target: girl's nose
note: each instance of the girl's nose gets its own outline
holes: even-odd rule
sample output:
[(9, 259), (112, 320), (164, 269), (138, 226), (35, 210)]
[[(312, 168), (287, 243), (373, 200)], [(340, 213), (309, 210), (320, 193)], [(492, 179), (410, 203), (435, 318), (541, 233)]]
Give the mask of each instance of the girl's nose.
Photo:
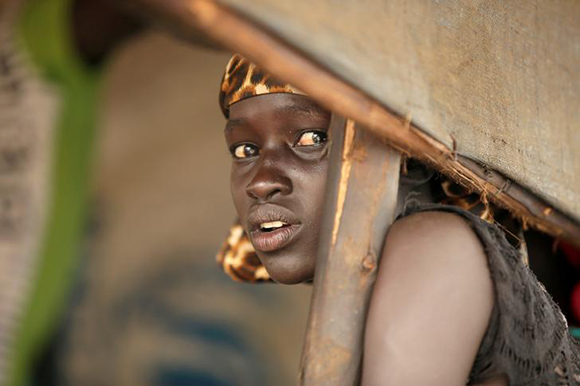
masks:
[(246, 193), (251, 198), (262, 201), (266, 201), (270, 200), (278, 194), (283, 195), (289, 195), (292, 191), (292, 183), (282, 169), (271, 165), (262, 165), (254, 177), (246, 187)]

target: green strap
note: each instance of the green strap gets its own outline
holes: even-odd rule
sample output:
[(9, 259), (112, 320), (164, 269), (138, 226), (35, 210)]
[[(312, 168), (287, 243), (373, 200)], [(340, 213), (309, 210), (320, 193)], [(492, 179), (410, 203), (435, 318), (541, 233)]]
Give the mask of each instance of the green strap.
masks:
[(29, 2), (23, 13), (19, 31), (22, 45), (45, 80), (55, 86), (62, 100), (55, 130), (50, 199), (45, 233), (42, 243), (36, 279), (32, 286), (30, 294), (10, 357), (12, 365), (8, 385), (17, 386), (29, 384), (31, 367), (39, 352), (47, 342), (50, 335), (55, 329), (64, 309), (80, 254), (79, 247), (85, 225), (88, 172), (90, 164), (95, 122), (95, 103), (97, 87), (97, 76), (83, 67), (73, 50), (70, 17), (71, 13), (71, 0), (37, 0)]

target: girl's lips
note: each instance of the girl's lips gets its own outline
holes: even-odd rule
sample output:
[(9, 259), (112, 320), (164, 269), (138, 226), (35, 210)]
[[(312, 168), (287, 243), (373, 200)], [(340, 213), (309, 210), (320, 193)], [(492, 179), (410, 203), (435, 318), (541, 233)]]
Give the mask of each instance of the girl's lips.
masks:
[(300, 227), (300, 225), (293, 224), (268, 232), (264, 232), (260, 230), (257, 230), (250, 232), (250, 238), (255, 249), (264, 252), (271, 252), (286, 246), (293, 239)]

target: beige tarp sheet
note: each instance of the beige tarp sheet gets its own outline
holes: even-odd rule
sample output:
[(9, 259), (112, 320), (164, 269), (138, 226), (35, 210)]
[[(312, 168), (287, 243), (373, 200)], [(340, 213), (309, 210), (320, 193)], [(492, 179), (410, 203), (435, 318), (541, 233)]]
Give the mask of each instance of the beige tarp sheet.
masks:
[(531, 1), (391, 0), (220, 0), (226, 4), (255, 20), (333, 72), (373, 97), (398, 114), (411, 117), (414, 124), (451, 148), (455, 139), (459, 153), (485, 163), (508, 176), (576, 219), (580, 219), (580, 119), (580, 2), (575, 0)]

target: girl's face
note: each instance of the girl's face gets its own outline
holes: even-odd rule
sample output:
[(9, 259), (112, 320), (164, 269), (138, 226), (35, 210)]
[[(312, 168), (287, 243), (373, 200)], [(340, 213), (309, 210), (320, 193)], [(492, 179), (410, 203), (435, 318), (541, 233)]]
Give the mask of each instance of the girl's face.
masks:
[(273, 280), (287, 284), (299, 283), (313, 278), (320, 231), (328, 161), (328, 146), (327, 142), (330, 114), (305, 96), (281, 93), (257, 96), (237, 102), (230, 107), (230, 114), (225, 130), (226, 141), (233, 158), (230, 179), (232, 196), (241, 222), (254, 247), (259, 258)]

